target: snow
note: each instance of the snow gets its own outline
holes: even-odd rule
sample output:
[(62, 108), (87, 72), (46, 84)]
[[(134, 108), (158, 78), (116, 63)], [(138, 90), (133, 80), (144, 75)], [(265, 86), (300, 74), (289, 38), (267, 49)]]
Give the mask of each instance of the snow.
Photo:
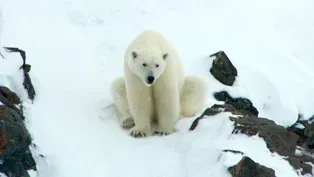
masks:
[[(296, 121), (298, 113), (302, 113), (306, 119), (314, 115), (314, 88), (313, 77), (314, 55), (311, 48), (314, 44), (314, 27), (313, 12), (314, 2), (310, 0), (270, 0), (258, 1), (240, 0), (236, 1), (226, 0), (205, 0), (183, 1), (149, 0), (145, 1), (101, 0), (80, 1), (60, 0), (49, 1), (35, 0), (24, 1), (14, 0), (1, 1), (3, 12), (1, 42), (3, 46), (19, 47), (27, 52), (27, 63), (33, 65), (30, 74), (37, 91), (37, 97), (33, 105), (26, 104), (27, 125), (37, 146), (46, 157), (47, 161), (37, 158), (39, 177), (110, 176), (120, 177), (129, 176), (162, 176), (166, 177), (213, 176), (228, 177), (227, 167), (235, 165), (242, 157), (228, 153), (220, 153), (224, 149), (240, 150), (257, 162), (274, 169), (277, 177), (298, 176), (291, 166), (280, 156), (269, 152), (264, 141), (257, 137), (248, 137), (244, 135), (231, 135), (233, 125), (228, 118), (228, 114), (222, 114), (202, 120), (195, 132), (188, 132), (189, 127), (194, 119), (185, 119), (178, 122), (179, 132), (167, 137), (151, 137), (143, 139), (133, 139), (117, 125), (114, 111), (111, 107), (103, 109), (113, 102), (109, 94), (109, 86), (113, 79), (123, 75), (123, 56), (127, 46), (134, 37), (144, 29), (151, 29), (161, 32), (176, 46), (184, 64), (186, 75), (195, 75), (206, 78), (210, 87), (207, 106), (217, 103), (211, 95), (212, 92), (226, 90), (233, 96), (242, 96), (250, 99), (260, 112), (260, 116), (267, 117), (284, 126), (289, 126)], [(209, 55), (223, 49), (238, 70), (239, 75), (234, 87), (223, 86), (210, 75), (209, 70), (212, 60)], [(11, 53), (10, 60), (1, 60), (1, 85), (15, 82), (5, 76), (13, 75), (19, 63)]]

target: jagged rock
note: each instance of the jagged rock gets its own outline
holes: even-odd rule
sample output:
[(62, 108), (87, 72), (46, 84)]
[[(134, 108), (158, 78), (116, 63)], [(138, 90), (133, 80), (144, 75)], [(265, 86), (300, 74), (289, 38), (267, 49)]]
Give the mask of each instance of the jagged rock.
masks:
[(215, 99), (219, 101), (223, 101), (227, 104), (229, 104), (233, 106), (239, 111), (244, 113), (245, 114), (251, 115), (258, 116), (258, 110), (254, 107), (252, 103), (249, 99), (240, 97), (238, 98), (233, 98), (225, 91), (221, 91), (219, 92), (215, 92), (213, 95)]
[(227, 104), (221, 105), (215, 104), (211, 107), (206, 109), (202, 114), (202, 115), (195, 119), (189, 129), (191, 131), (193, 131), (197, 126), (199, 122), (199, 121), (207, 116), (213, 116), (218, 114), (222, 112), (230, 112), (235, 115), (247, 116), (244, 113), (236, 109), (234, 106)]
[[(302, 169), (301, 171), (302, 175), (309, 173), (313, 175), (312, 172), (312, 167), (309, 163), (314, 164), (314, 158), (312, 154), (306, 149), (302, 149), (296, 145), (299, 139), (298, 135), (294, 133), (289, 131), (284, 127), (276, 124), (274, 121), (254, 116), (251, 114), (247, 114), (247, 112), (241, 111), (229, 104), (219, 105), (215, 104), (211, 108), (207, 108), (201, 116), (194, 120), (189, 130), (192, 131), (198, 126), (200, 120), (208, 117), (216, 115), (222, 112), (229, 112), (234, 115), (238, 115), (240, 117), (235, 119), (235, 116), (230, 116), (230, 120), (234, 122), (234, 129), (232, 133), (236, 134), (238, 133), (242, 133), (250, 136), (257, 135), (264, 139), (268, 148), (271, 152), (275, 152), (280, 155), (285, 156), (288, 162), (297, 170)], [(234, 152), (231, 150), (225, 150), (229, 152)], [(310, 134), (308, 131), (306, 135)]]
[(31, 69), (31, 65), (27, 64), (26, 63), (23, 67), (24, 71), (28, 73), (28, 71), (29, 73)]
[(268, 148), (271, 152), (275, 152), (282, 156), (286, 156), (289, 163), (297, 170), (302, 168), (303, 169), (301, 173), (304, 174), (308, 173), (312, 174), (312, 166), (308, 164), (309, 162), (314, 164), (314, 159), (312, 155), (304, 150), (302, 152), (300, 155), (296, 155), (297, 143), (299, 136), (296, 134), (288, 131), (282, 126), (278, 125), (273, 121), (263, 118), (259, 118), (251, 116), (240, 118), (231, 118), (232, 121), (234, 121), (235, 129), (234, 127), (233, 133), (243, 133), (250, 136), (257, 134), (264, 139)]
[(259, 164), (255, 162), (250, 158), (246, 156), (244, 156), (240, 161), (238, 164), (228, 168), (229, 173), (233, 176), (231, 177), (275, 177), (275, 171), (272, 169)]
[(314, 116), (310, 118), (307, 120), (302, 120), (302, 115), (299, 115), (297, 122), (291, 126), (286, 129), (300, 136), (299, 137), (297, 144), (302, 147), (306, 149), (308, 149), (314, 152), (314, 124), (313, 119), (314, 121)]
[(19, 161), (12, 159), (8, 159), (1, 165), (0, 166), (0, 171), (6, 175), (8, 177), (30, 177), (30, 176), (23, 166), (23, 164)]
[(18, 48), (12, 47), (3, 47), (9, 52), (19, 52), (22, 58), (23, 62), (22, 67), (21, 65), (20, 69), (23, 69), (24, 77), (23, 85), (24, 87), (27, 91), (29, 99), (34, 100), (36, 94), (35, 90), (31, 81), (31, 79), (28, 73), (30, 70), (32, 65), (26, 64), (26, 52)]
[(23, 84), (25, 89), (27, 90), (28, 96), (33, 102), (34, 99), (36, 94), (35, 90), (31, 81), (31, 79), (28, 73), (28, 71), (27, 73), (24, 69), (24, 79)]
[(21, 149), (21, 150), (17, 152), (9, 158), (5, 159), (3, 164), (0, 165), (0, 170), (1, 172), (6, 174), (7, 176), (8, 177), (30, 177), (27, 171), (28, 170), (37, 170), (36, 166), (36, 162), (35, 162), (31, 153), (28, 147), (25, 149)]
[(7, 100), (13, 104), (20, 104), (20, 102), (21, 102), (19, 97), (13, 92), (9, 91), (11, 90), (6, 87), (2, 86), (0, 86), (0, 94), (6, 98)]
[(33, 158), (29, 149), (29, 145), (31, 144), (31, 137), (28, 131), (25, 126), (24, 122), (24, 118), (21, 111), (16, 107), (14, 103), (18, 103), (20, 99), (14, 98), (17, 95), (5, 87), (2, 87), (0, 93), (0, 102), (4, 105), (0, 105), (0, 159), (3, 163), (0, 166), (0, 172), (5, 173), (9, 177), (28, 177), (27, 170), (32, 169), (36, 169), (36, 164)]
[(308, 174), (312, 174), (312, 167), (309, 163), (308, 165), (309, 162), (313, 164), (314, 164), (314, 160), (309, 158), (310, 157), (306, 155), (304, 156), (294, 156), (288, 157), (287, 161), (288, 160), (290, 164), (290, 165), (294, 167), (294, 169), (302, 169), (301, 174), (303, 175)]
[(195, 119), (189, 129), (191, 131), (193, 131), (197, 126), (200, 120), (204, 118), (206, 116), (212, 116), (217, 114), (223, 111), (224, 106), (218, 105), (214, 104), (216, 105), (214, 105), (210, 108), (208, 108), (204, 111), (202, 115)]
[(20, 100), (15, 93), (10, 91), (7, 87), (1, 86), (0, 91), (0, 102), (4, 104), (6, 106), (11, 109), (22, 118), (23, 121), (26, 118), (23, 115), (22, 111), (16, 107), (17, 106), (15, 105), (20, 103)]
[(231, 153), (244, 155), (244, 153), (240, 151), (232, 150), (228, 149), (224, 149), (226, 150), (223, 150), (223, 152), (231, 152)]
[(209, 56), (212, 57), (216, 57), (213, 61), (212, 66), (210, 69), (210, 73), (220, 82), (225, 85), (230, 86), (232, 86), (236, 78), (234, 78), (238, 75), (237, 70), (233, 65), (230, 60), (224, 52), (225, 51), (220, 51)]
[(267, 145), (267, 146), (271, 152), (276, 152), (281, 155), (284, 156), (290, 156), (295, 153), (296, 147), (296, 143), (298, 139), (298, 135), (295, 134), (286, 130), (286, 128), (282, 126), (276, 124), (274, 121), (263, 118), (259, 118), (251, 116), (246, 116), (248, 117), (238, 118), (230, 118), (234, 123), (235, 129), (234, 127), (233, 133), (243, 133), (247, 135), (252, 136), (257, 134), (264, 139)]

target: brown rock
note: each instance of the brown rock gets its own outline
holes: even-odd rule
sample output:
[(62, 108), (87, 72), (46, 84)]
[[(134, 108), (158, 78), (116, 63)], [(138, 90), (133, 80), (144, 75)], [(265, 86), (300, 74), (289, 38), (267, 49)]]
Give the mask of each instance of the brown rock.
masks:
[(246, 115), (244, 112), (238, 110), (233, 106), (229, 104), (220, 105), (216, 104), (211, 107), (206, 109), (201, 116), (200, 116), (193, 121), (192, 125), (191, 125), (189, 130), (192, 131), (196, 128), (200, 120), (207, 116), (213, 116), (218, 114), (222, 112), (230, 112), (235, 115), (247, 116)]
[(14, 105), (20, 103), (20, 100), (16, 94), (12, 92), (6, 87), (0, 87), (0, 101), (3, 105), (0, 105), (0, 161), (2, 162), (0, 165), (0, 172), (5, 173), (9, 177), (30, 177), (27, 173), (27, 169), (36, 169), (36, 164), (34, 160), (30, 151), (29, 146), (31, 143), (31, 137), (24, 123), (24, 117), (21, 110), (20, 110)]
[(275, 171), (272, 169), (259, 164), (255, 162), (250, 158), (246, 156), (244, 156), (238, 164), (228, 168), (229, 173), (233, 176), (231, 177), (275, 177)]
[(237, 74), (237, 70), (233, 65), (230, 60), (224, 52), (225, 51), (220, 51), (216, 53), (215, 53), (209, 56), (211, 57), (215, 56), (217, 58), (213, 60), (212, 67), (210, 68), (210, 72), (217, 80), (223, 84), (228, 86), (232, 86), (235, 80), (238, 73)]
[(192, 131), (196, 128), (200, 120), (204, 118), (206, 116), (213, 116), (223, 111), (224, 110), (224, 106), (220, 105), (214, 105), (210, 108), (207, 108), (202, 115), (194, 120), (189, 130)]
[(296, 147), (296, 143), (298, 139), (298, 135), (295, 134), (286, 130), (285, 127), (276, 124), (274, 121), (263, 118), (259, 118), (252, 116), (247, 116), (249, 117), (237, 118), (231, 118), (231, 120), (235, 122), (234, 123), (235, 129), (234, 127), (233, 133), (237, 133), (240, 132), (246, 134), (250, 136), (258, 134), (258, 135), (264, 139), (267, 145), (267, 146), (271, 152), (276, 152), (281, 155), (284, 156), (290, 156), (295, 153)]
[(7, 87), (1, 86), (0, 87), (0, 94), (6, 98), (7, 100), (13, 104), (20, 104), (20, 99), (15, 93), (10, 91)]
[[(224, 104), (222, 105), (215, 105), (205, 110), (203, 114), (199, 117), (195, 119), (190, 128), (190, 131), (193, 131), (198, 125), (200, 120), (212, 116), (219, 114), (223, 112), (228, 112), (241, 117), (237, 118), (232, 116), (231, 115), (230, 120), (234, 122), (234, 129), (232, 133), (242, 133), (250, 136), (257, 135), (264, 139), (268, 148), (271, 152), (275, 152), (280, 155), (285, 156), (288, 162), (293, 166), (295, 170), (301, 170), (302, 175), (307, 174), (312, 174), (312, 167), (310, 163), (314, 164), (314, 157), (312, 154), (314, 153), (311, 149), (314, 143), (314, 121), (314, 117), (306, 121), (299, 119), (297, 123), (301, 124), (306, 128), (303, 130), (299, 129), (295, 124), (287, 129), (285, 127), (278, 125), (273, 121), (265, 118), (261, 118), (253, 115), (251, 111), (247, 111), (243, 110), (245, 106), (239, 107), (241, 106), (236, 107), (230, 104)], [(240, 174), (248, 173), (252, 173), (254, 172), (242, 170), (238, 167), (234, 167), (233, 170), (234, 175), (246, 177)], [(227, 95), (222, 92), (221, 93), (217, 98), (222, 99)], [(223, 151), (232, 152), (236, 153), (236, 151), (230, 150)], [(302, 145), (303, 149), (298, 146)], [(299, 134), (301, 138), (297, 135)]]

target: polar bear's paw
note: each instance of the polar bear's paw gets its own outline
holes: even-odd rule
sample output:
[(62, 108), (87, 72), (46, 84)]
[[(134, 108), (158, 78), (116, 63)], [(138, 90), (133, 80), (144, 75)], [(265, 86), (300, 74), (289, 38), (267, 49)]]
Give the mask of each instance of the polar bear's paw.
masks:
[(124, 129), (130, 129), (134, 127), (135, 125), (133, 118), (129, 117), (131, 118), (128, 118), (122, 121), (121, 127)]
[(166, 136), (172, 134), (170, 132), (166, 132), (156, 131), (152, 134), (154, 135), (161, 136)]
[(162, 136), (166, 136), (171, 134), (175, 132), (175, 130), (173, 129), (158, 129), (154, 131), (153, 135)]
[(130, 135), (136, 138), (143, 138), (147, 136), (148, 134), (147, 130), (146, 132), (145, 129), (137, 127), (136, 125), (135, 127), (133, 127), (130, 131)]

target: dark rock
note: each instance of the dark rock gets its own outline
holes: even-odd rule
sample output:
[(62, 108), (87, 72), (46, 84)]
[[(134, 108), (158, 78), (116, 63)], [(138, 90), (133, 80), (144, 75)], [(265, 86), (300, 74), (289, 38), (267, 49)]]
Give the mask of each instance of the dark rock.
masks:
[[(4, 87), (2, 87), (2, 91), (0, 91), (0, 102), (2, 103), (9, 108), (13, 110), (16, 114), (20, 114), (19, 115), (24, 121), (25, 117), (23, 115), (21, 110), (16, 107), (15, 103), (21, 102), (20, 101), (20, 99), (15, 97), (16, 95), (15, 93), (11, 92), (8, 88)], [(0, 112), (1, 114), (1, 109)]]
[(28, 71), (29, 73), (31, 69), (31, 65), (27, 64), (26, 63), (23, 67), (24, 71), (28, 73)]
[(0, 101), (4, 104), (0, 106), (0, 160), (4, 162), (0, 165), (0, 172), (5, 173), (9, 177), (28, 177), (27, 170), (32, 169), (36, 169), (36, 164), (33, 158), (29, 149), (29, 145), (31, 144), (31, 137), (28, 131), (25, 126), (24, 122), (24, 118), (20, 110), (12, 103), (17, 103), (17, 98), (13, 99), (12, 97), (17, 96), (7, 88), (2, 87), (2, 92), (0, 92)]
[(250, 158), (246, 156), (241, 159), (241, 160), (238, 164), (228, 168), (229, 173), (233, 176), (231, 177), (275, 177), (275, 171), (272, 169), (259, 164), (255, 162)]
[(268, 148), (271, 152), (275, 152), (282, 156), (286, 156), (288, 161), (296, 170), (302, 169), (302, 175), (307, 173), (312, 174), (312, 166), (308, 164), (309, 162), (314, 164), (314, 158), (310, 153), (305, 150), (301, 151), (301, 155), (296, 155), (297, 143), (299, 137), (298, 135), (287, 130), (282, 126), (275, 124), (275, 122), (267, 119), (248, 116), (249, 117), (237, 118), (231, 118), (234, 122), (235, 127), (232, 133), (238, 133), (240, 132), (250, 136), (257, 134), (264, 139)]
[(215, 92), (213, 95), (215, 99), (219, 101), (223, 101), (227, 104), (229, 104), (233, 106), (239, 111), (245, 114), (249, 115), (258, 116), (258, 110), (254, 107), (252, 103), (249, 99), (240, 97), (238, 98), (233, 98), (225, 91), (221, 91), (219, 92)]
[[(297, 144), (302, 147), (307, 149), (314, 150), (314, 116), (306, 120), (302, 120), (303, 116), (301, 115), (299, 115), (297, 122), (291, 126), (286, 129), (298, 135), (299, 137)], [(300, 125), (304, 127), (305, 128), (299, 128)]]
[(10, 91), (7, 87), (1, 86), (0, 87), (0, 94), (6, 98), (4, 99), (6, 99), (13, 104), (19, 104), (21, 103), (20, 99), (15, 93)]
[(287, 130), (294, 133), (298, 135), (299, 137), (297, 141), (297, 145), (302, 147), (305, 142), (307, 139), (306, 135), (305, 137), (304, 134), (304, 129), (300, 129), (294, 126), (290, 126), (292, 127), (288, 127)]
[(297, 147), (297, 152), (296, 154), (289, 157), (288, 158), (289, 163), (296, 169), (302, 169), (301, 172), (302, 175), (308, 174), (312, 174), (312, 166), (308, 163), (314, 164), (314, 156), (309, 152), (307, 150), (300, 147)]
[(30, 177), (30, 176), (25, 168), (24, 168), (22, 163), (21, 162), (14, 159), (6, 159), (3, 164), (0, 165), (0, 171), (6, 175), (8, 177)]
[(190, 127), (190, 129), (188, 130), (192, 131), (196, 128), (200, 120), (206, 117), (207, 116), (213, 116), (218, 114), (222, 112), (230, 112), (235, 115), (247, 116), (244, 113), (238, 110), (233, 106), (228, 104), (220, 105), (216, 104), (211, 107), (206, 109), (202, 114), (202, 115), (195, 119)]
[(0, 134), (0, 140), (1, 144), (0, 149), (0, 155), (1, 153), (0, 159), (4, 159), (9, 157), (18, 150), (28, 147), (30, 145), (31, 141), (30, 135), (27, 130), (25, 126), (22, 118), (13, 110), (9, 108), (4, 105), (0, 105), (0, 121)]
[(24, 80), (23, 83), (24, 87), (27, 91), (29, 99), (34, 100), (36, 94), (35, 90), (31, 81), (31, 79), (28, 73), (30, 70), (32, 65), (26, 64), (26, 52), (18, 48), (14, 47), (3, 47), (9, 52), (19, 52), (22, 58), (23, 62), (22, 67), (21, 65), (20, 69), (23, 69), (24, 76)]
[(285, 127), (276, 124), (274, 121), (263, 118), (259, 118), (251, 116), (246, 116), (248, 117), (238, 118), (231, 118), (231, 120), (235, 122), (234, 123), (235, 129), (234, 127), (233, 133), (243, 133), (247, 135), (252, 136), (257, 134), (264, 139), (267, 145), (267, 146), (271, 152), (276, 152), (281, 155), (284, 156), (290, 156), (295, 153), (296, 147), (296, 143), (298, 139), (298, 135), (295, 134), (286, 130)]
[(210, 72), (217, 80), (223, 84), (228, 86), (232, 86), (235, 80), (238, 73), (237, 74), (237, 70), (233, 65), (230, 60), (227, 56), (223, 51), (218, 51), (220, 52), (215, 53), (209, 56), (211, 57), (215, 56), (217, 58), (213, 60), (212, 67), (210, 68)]
[(28, 95), (29, 98), (33, 101), (36, 95), (36, 93), (30, 77), (28, 73), (28, 71), (27, 73), (24, 69), (24, 79), (23, 83), (24, 87), (27, 91)]
[(0, 171), (4, 173), (9, 177), (9, 176), (14, 177), (29, 177), (27, 170), (37, 170), (36, 165), (36, 164), (30, 151), (28, 147), (27, 148), (18, 150), (11, 156), (5, 159), (3, 164), (1, 165), (0, 166)]
[(226, 150), (223, 150), (223, 152), (231, 152), (231, 153), (244, 155), (244, 153), (240, 151), (232, 150), (228, 149), (224, 149)]
[(289, 156), (291, 157), (287, 157), (289, 158), (287, 159), (290, 164), (290, 165), (294, 167), (294, 169), (302, 169), (301, 172), (302, 175), (308, 174), (312, 174), (312, 166), (307, 163), (308, 162), (310, 162), (314, 164), (314, 163), (310, 161), (314, 161), (303, 156), (299, 157), (300, 156)]
[(223, 111), (224, 106), (218, 105), (214, 105), (210, 108), (207, 108), (202, 115), (195, 119), (189, 129), (191, 131), (193, 131), (197, 126), (200, 120), (204, 118), (206, 116), (212, 116), (217, 114)]
[(257, 134), (264, 139), (267, 145), (271, 152), (276, 152), (281, 155), (288, 156), (294, 154), (296, 147), (296, 143), (298, 139), (298, 135), (291, 132), (287, 131), (285, 127), (278, 125), (273, 121), (265, 118), (261, 118), (245, 114), (241, 111), (237, 110), (234, 106), (227, 104), (222, 105), (214, 105), (210, 108), (206, 109), (203, 114), (199, 117), (195, 119), (190, 128), (190, 131), (194, 130), (197, 126), (200, 120), (208, 116), (212, 116), (220, 113), (221, 112), (230, 112), (234, 115), (243, 115), (242, 118), (230, 118), (234, 123), (234, 128), (233, 133), (243, 133), (252, 136)]
[[(222, 112), (229, 112), (235, 115), (237, 115), (241, 118), (230, 117), (230, 121), (234, 121), (234, 130), (231, 132), (235, 134), (239, 133), (243, 133), (250, 136), (257, 135), (264, 139), (268, 148), (271, 152), (275, 152), (280, 155), (285, 156), (288, 162), (293, 166), (295, 170), (301, 169), (303, 175), (308, 173), (313, 175), (312, 172), (312, 167), (309, 163), (314, 164), (314, 158), (311, 151), (306, 148), (305, 149), (297, 146), (297, 144), (300, 140), (299, 136), (293, 132), (289, 131), (284, 127), (276, 124), (274, 121), (254, 116), (250, 113), (243, 111), (238, 110), (237, 108), (232, 105), (228, 104), (222, 105), (214, 105), (210, 108), (206, 109), (202, 115), (196, 119), (195, 119), (190, 128), (190, 131), (193, 131), (198, 125), (200, 120), (205, 118), (219, 114)], [(222, 152), (230, 152), (244, 154), (240, 152), (232, 150), (225, 150)], [(308, 136), (312, 135), (310, 131), (304, 131), (304, 136)], [(304, 123), (306, 127), (311, 127), (307, 124), (312, 121), (305, 121), (308, 123)]]

